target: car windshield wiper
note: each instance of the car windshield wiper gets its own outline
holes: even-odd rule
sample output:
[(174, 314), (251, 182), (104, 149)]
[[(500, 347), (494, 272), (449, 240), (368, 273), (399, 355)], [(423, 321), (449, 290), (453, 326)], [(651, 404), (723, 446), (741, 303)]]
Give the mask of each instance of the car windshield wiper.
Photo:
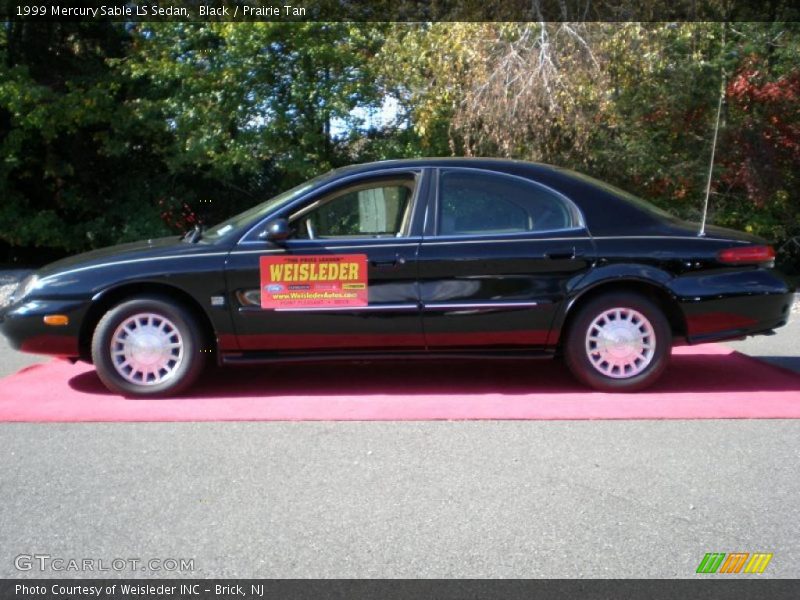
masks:
[(199, 241), (202, 237), (203, 232), (205, 228), (197, 223), (192, 229), (186, 232), (182, 239), (190, 243), (195, 243)]

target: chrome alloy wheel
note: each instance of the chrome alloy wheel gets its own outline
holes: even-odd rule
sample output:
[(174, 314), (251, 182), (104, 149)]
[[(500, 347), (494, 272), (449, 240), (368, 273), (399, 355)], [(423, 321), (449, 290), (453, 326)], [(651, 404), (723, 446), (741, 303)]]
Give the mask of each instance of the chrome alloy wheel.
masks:
[(110, 343), (110, 350), (112, 363), (116, 371), (127, 381), (139, 385), (151, 386), (159, 384), (173, 377), (183, 361), (184, 355), (184, 343), (178, 328), (168, 319), (161, 315), (147, 312), (135, 314), (125, 319), (115, 330)]
[(634, 377), (643, 371), (652, 361), (656, 346), (656, 340), (652, 323), (641, 313), (633, 309), (620, 307), (606, 310), (594, 319), (587, 330), (585, 344), (586, 352), (590, 362), (597, 371), (611, 378), (622, 379)]

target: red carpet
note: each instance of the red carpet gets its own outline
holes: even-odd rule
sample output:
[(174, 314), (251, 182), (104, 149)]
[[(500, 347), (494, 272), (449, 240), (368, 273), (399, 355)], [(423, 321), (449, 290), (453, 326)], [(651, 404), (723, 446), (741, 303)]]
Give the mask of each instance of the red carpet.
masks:
[(438, 363), (417, 361), (367, 364), (291, 365), (213, 370), (185, 397), (163, 400), (126, 399), (106, 391), (89, 365), (56, 361), (31, 367), (0, 381), (0, 421), (52, 422), (145, 421), (399, 420), (478, 419), (623, 419), (800, 418), (800, 375), (764, 363), (716, 345), (677, 349), (665, 378), (650, 390), (636, 394), (610, 394), (591, 392), (577, 384), (559, 361), (538, 361)]

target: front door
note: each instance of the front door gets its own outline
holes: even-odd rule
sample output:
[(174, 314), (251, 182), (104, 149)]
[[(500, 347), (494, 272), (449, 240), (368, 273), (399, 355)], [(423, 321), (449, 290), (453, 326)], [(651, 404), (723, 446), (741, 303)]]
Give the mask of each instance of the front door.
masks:
[(230, 253), (227, 268), (229, 295), (240, 350), (281, 353), (304, 352), (337, 353), (379, 349), (394, 351), (418, 351), (424, 348), (416, 271), (416, 257), (421, 237), (421, 219), (414, 217), (422, 208), (424, 171), (393, 172), (373, 174), (327, 189), (285, 215), (293, 232), (286, 241), (278, 243), (263, 242), (263, 247), (253, 248), (252, 242), (238, 247)]

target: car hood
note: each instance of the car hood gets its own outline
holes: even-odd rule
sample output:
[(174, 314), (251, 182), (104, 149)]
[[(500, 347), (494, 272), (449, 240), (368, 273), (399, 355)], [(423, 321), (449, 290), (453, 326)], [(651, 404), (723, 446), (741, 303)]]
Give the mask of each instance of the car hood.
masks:
[(171, 236), (163, 238), (151, 239), (117, 245), (98, 249), (62, 259), (47, 265), (37, 271), (38, 277), (46, 277), (64, 271), (112, 262), (153, 257), (168, 254), (194, 253), (201, 249), (197, 244), (192, 244), (182, 241), (181, 237)]

